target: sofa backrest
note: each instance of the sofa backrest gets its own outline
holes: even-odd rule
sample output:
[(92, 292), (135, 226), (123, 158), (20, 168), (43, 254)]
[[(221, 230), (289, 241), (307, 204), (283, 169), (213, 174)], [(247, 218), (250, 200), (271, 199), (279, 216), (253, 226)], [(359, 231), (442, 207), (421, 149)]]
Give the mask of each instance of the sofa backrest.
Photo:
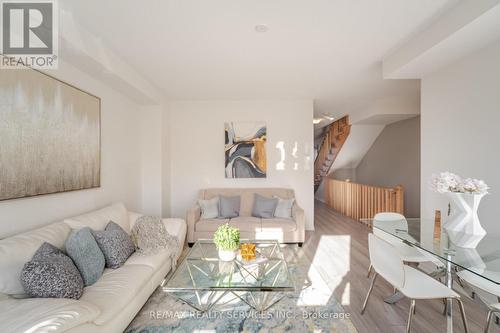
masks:
[(128, 213), (126, 207), (121, 203), (117, 203), (101, 209), (71, 218), (66, 219), (62, 222), (53, 223), (37, 229), (0, 240), (0, 293), (12, 295), (23, 295), (25, 293), (20, 281), (20, 275), (24, 264), (30, 260), (43, 242), (47, 242), (65, 251), (65, 243), (70, 234), (73, 229), (80, 229), (87, 226), (95, 230), (103, 230), (110, 220), (114, 221), (128, 232), (130, 232), (130, 227)]
[(272, 198), (274, 195), (284, 199), (290, 199), (295, 197), (293, 189), (283, 188), (210, 188), (208, 189), (202, 189), (199, 194), (199, 198), (204, 200), (211, 199), (217, 196), (241, 196), (240, 211), (240, 216), (251, 216), (251, 213), (254, 201), (254, 194), (258, 194), (267, 197)]
[(64, 220), (65, 223), (69, 225), (73, 229), (80, 229), (87, 226), (94, 230), (104, 230), (109, 221), (113, 221), (119, 225), (128, 233), (130, 233), (130, 224), (127, 209), (123, 203), (116, 203), (98, 210)]
[(48, 242), (57, 247), (64, 250), (65, 243), (72, 229), (66, 224), (62, 222), (58, 222), (27, 232), (0, 240), (0, 293), (12, 295), (22, 295), (25, 293), (20, 281), (20, 275), (24, 264), (30, 260), (38, 249), (44, 242)]

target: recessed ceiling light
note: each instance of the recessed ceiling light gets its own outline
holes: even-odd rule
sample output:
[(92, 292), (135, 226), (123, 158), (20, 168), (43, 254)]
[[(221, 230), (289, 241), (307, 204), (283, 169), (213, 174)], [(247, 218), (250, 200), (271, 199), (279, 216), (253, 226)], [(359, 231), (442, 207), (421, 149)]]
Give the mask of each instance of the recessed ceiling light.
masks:
[(327, 119), (327, 120), (332, 121), (336, 118), (331, 115), (332, 114), (324, 113), (323, 113), (323, 118)]
[(263, 33), (268, 31), (269, 29), (269, 27), (265, 24), (260, 24), (256, 25), (254, 29), (255, 29), (256, 32)]

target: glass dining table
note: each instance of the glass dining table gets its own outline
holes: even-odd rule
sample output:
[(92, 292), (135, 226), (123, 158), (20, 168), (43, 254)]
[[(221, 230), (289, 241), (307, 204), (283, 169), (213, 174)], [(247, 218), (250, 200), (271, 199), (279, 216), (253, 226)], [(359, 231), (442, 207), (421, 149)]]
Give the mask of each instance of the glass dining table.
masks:
[[(500, 240), (498, 237), (487, 235), (483, 238), (476, 248), (465, 248), (457, 246), (452, 243), (445, 230), (442, 229), (440, 235), (434, 235), (434, 221), (417, 218), (409, 218), (404, 220), (392, 221), (379, 221), (371, 219), (366, 219), (363, 221), (371, 226), (376, 232), (383, 232), (398, 239), (402, 242), (418, 249), (423, 253), (438, 259), (444, 264), (441, 269), (444, 273), (446, 284), (449, 288), (453, 288), (453, 275), (456, 270), (465, 270), (470, 272), (479, 278), (484, 279), (495, 284), (500, 285)], [(447, 301), (447, 333), (453, 332), (452, 302), (451, 299)], [(392, 303), (403, 297), (401, 294), (397, 293), (387, 300), (388, 303)]]

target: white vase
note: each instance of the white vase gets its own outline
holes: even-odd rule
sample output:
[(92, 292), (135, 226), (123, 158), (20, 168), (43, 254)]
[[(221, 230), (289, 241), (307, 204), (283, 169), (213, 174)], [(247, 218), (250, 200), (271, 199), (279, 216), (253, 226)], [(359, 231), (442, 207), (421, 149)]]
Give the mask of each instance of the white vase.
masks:
[(237, 254), (237, 251), (235, 250), (225, 250), (219, 249), (218, 251), (219, 259), (222, 261), (231, 261), (235, 259)]
[(446, 193), (451, 202), (451, 214), (443, 226), (447, 233), (452, 243), (460, 247), (469, 248), (475, 248), (486, 234), (486, 232), (480, 223), (477, 212), (480, 202), (484, 195), (485, 194), (452, 193)]

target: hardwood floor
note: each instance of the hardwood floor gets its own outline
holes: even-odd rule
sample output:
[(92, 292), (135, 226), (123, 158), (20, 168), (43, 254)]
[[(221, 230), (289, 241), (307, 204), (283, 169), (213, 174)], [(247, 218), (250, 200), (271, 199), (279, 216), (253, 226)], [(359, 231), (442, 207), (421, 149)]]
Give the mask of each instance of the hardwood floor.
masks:
[[(303, 249), (328, 284), (334, 295), (343, 305), (346, 311), (351, 314), (352, 321), (360, 333), (388, 333), (405, 332), (410, 301), (405, 298), (394, 305), (390, 305), (383, 302), (384, 298), (391, 295), (393, 291), (392, 287), (381, 278), (377, 280), (365, 314), (361, 316), (360, 312), (370, 281), (366, 276), (369, 263), (367, 238), (370, 231), (367, 226), (339, 214), (321, 202), (316, 201), (315, 208), (315, 232), (308, 232)], [(417, 308), (412, 327), (412, 332), (432, 333), (446, 332), (446, 319), (442, 314), (444, 304), (440, 301), (417, 301)], [(461, 293), (465, 305), (470, 333), (483, 332), (487, 313), (486, 308), (470, 298), (465, 293)], [(454, 310), (454, 332), (464, 332), (458, 309), (455, 305)], [(499, 326), (494, 324), (490, 327), (490, 332), (500, 332)]]

